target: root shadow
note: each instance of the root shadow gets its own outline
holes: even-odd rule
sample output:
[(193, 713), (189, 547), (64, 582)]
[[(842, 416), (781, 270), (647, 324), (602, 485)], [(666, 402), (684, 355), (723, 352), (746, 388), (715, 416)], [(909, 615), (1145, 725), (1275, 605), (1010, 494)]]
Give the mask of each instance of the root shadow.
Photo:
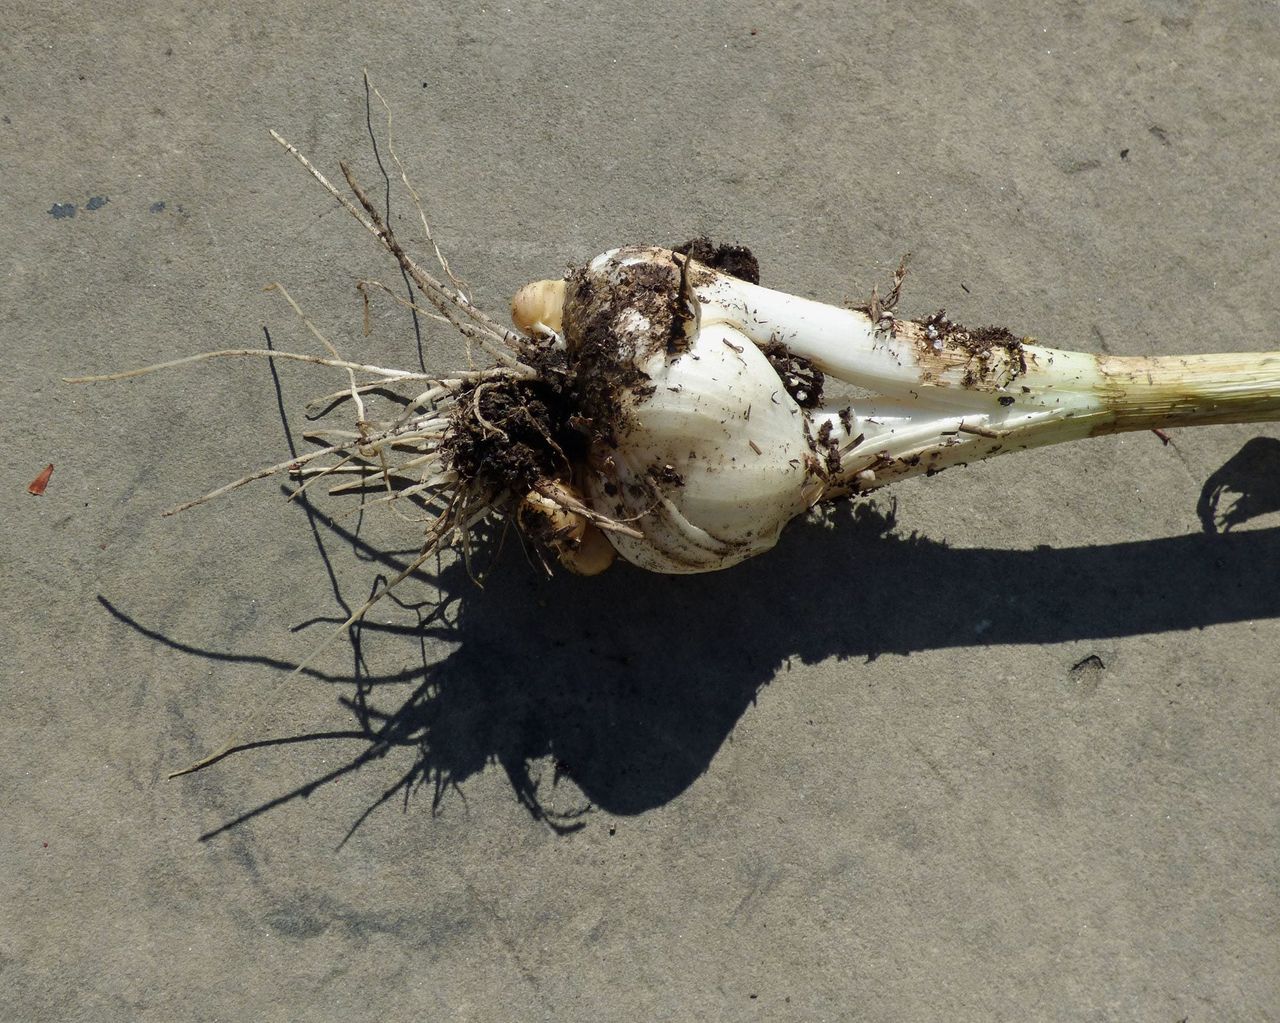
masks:
[[(446, 567), (436, 582), (451, 601), (429, 609), (402, 605), (414, 620), (401, 626), (364, 627), (352, 634), (352, 674), (345, 679), (310, 671), (320, 682), (347, 685), (346, 705), (366, 746), (338, 768), (207, 833), (206, 839), (389, 755), (404, 758), (404, 773), (366, 810), (428, 789), (432, 808), (491, 762), (503, 767), (518, 801), (538, 820), (561, 832), (581, 827), (580, 813), (555, 813), (547, 806), (547, 790), (568, 777), (581, 793), (581, 813), (595, 806), (617, 815), (642, 814), (679, 796), (702, 774), (757, 695), (793, 662), (873, 659), (882, 655), (1003, 644), (1042, 644), (1191, 630), (1222, 623), (1280, 617), (1280, 591), (1274, 573), (1280, 528), (1060, 549), (961, 549), (896, 532), (892, 512), (866, 503), (841, 509), (835, 523), (799, 523), (772, 554), (721, 574), (659, 578), (622, 565), (591, 580), (561, 574), (551, 579), (513, 563), (478, 589), (461, 563)], [(421, 669), (382, 677), (368, 670), (373, 640), (420, 645)], [(307, 505), (320, 551), (330, 537), (375, 557), (358, 537)], [(226, 654), (189, 648), (149, 631), (103, 600), (112, 615), (168, 645), (211, 660), (229, 659)], [(429, 651), (438, 639), (454, 647), (434, 662)]]

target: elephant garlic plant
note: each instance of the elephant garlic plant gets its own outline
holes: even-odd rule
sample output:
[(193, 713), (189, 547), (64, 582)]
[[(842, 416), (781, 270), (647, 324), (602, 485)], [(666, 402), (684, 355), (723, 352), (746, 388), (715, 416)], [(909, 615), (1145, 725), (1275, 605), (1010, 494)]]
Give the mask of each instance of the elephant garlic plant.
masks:
[[(774, 291), (694, 258), (698, 245), (684, 252), (641, 246), (611, 250), (562, 280), (527, 285), (512, 304), (515, 321), (531, 337), (547, 337), (564, 350), (576, 417), (588, 444), (570, 472), (578, 497), (591, 512), (639, 531), (611, 534), (612, 545), (627, 561), (654, 571), (678, 573), (722, 569), (771, 548), (786, 523), (818, 502), (869, 491), (892, 481), (1027, 448), (1121, 431), (1280, 418), (1280, 353), (1121, 358), (1054, 350), (1000, 328), (968, 330), (939, 313), (917, 321), (894, 315), (901, 269), (890, 301), (858, 309), (836, 307)], [(857, 389), (861, 396), (846, 404), (824, 404), (824, 389), (833, 379)], [(716, 265), (719, 253), (703, 243), (701, 253)], [(577, 565), (571, 544), (561, 555), (571, 568)]]
[[(467, 341), (468, 370), (443, 374), (402, 371), (347, 360), (307, 321), (328, 352), (325, 356), (238, 348), (191, 357), (246, 356), (301, 360), (341, 369), (350, 386), (323, 401), (351, 400), (356, 429), (317, 431), (318, 450), (254, 473), (199, 500), (273, 473), (290, 473), (306, 489), (323, 478), (397, 508), (418, 507), (424, 536), (421, 554), (401, 573), (404, 578), (445, 544), (467, 550), (471, 529), (489, 516), (508, 516), (537, 549), (582, 575), (602, 571), (618, 556), (642, 568), (670, 574), (724, 569), (771, 548), (786, 524), (818, 503), (865, 493), (889, 483), (1012, 451), (1126, 430), (1280, 419), (1280, 353), (1120, 358), (1055, 350), (1001, 328), (968, 329), (938, 313), (916, 320), (895, 313), (904, 267), (888, 297), (851, 310), (761, 288), (750, 252), (701, 240), (676, 249), (632, 245), (607, 252), (561, 278), (521, 288), (512, 305), (513, 331), (478, 309), (437, 249), (441, 278), (415, 262), (344, 163), (354, 203), (278, 134), (276, 139), (391, 253), (425, 299)], [(388, 416), (372, 415), (374, 395), (399, 395)], [(474, 368), (477, 348), (490, 355), (488, 368)], [(421, 227), (434, 249), (425, 215)]]

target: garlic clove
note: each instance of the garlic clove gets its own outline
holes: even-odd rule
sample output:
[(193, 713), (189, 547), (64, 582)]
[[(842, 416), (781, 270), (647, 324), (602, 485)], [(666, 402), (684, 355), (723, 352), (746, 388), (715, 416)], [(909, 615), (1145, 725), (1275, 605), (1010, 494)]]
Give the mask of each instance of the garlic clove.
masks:
[(565, 545), (576, 545), (582, 538), (588, 523), (585, 516), (567, 508), (557, 501), (556, 497), (564, 496), (577, 500), (581, 499), (576, 490), (566, 483), (557, 481), (546, 484), (543, 490), (531, 490), (521, 502), (517, 512), (517, 519), (521, 527), (528, 536), (556, 550)]
[(521, 530), (532, 539), (554, 552), (562, 565), (576, 574), (587, 576), (599, 574), (608, 568), (616, 558), (616, 551), (599, 529), (580, 512), (565, 507), (566, 502), (582, 506), (585, 500), (578, 488), (566, 481), (557, 480), (544, 483), (540, 489), (531, 490), (522, 500), (517, 510), (517, 517)]
[(565, 291), (565, 280), (538, 280), (522, 287), (512, 299), (511, 308), (512, 321), (521, 330), (529, 334), (537, 333), (539, 324), (558, 334), (562, 332)]
[(601, 573), (610, 567), (617, 558), (617, 551), (602, 531), (591, 523), (587, 523), (583, 534), (576, 547), (565, 546), (557, 552), (561, 564), (571, 572), (584, 576), (593, 576)]

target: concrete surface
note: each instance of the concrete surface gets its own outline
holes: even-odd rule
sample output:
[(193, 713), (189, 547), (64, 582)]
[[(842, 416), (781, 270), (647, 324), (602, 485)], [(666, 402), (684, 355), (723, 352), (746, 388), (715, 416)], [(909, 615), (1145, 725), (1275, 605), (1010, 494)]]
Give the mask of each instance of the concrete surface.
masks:
[[(451, 256), (485, 305), (616, 243), (709, 235), (754, 246), (769, 284), (834, 300), (864, 297), (908, 249), (915, 255), (904, 308), (1008, 325), (1061, 346), (1126, 353), (1279, 347), (1280, 8), (1274, 2), (977, 4), (342, 5), (18, 4), (0, 10), (0, 337), (6, 369), (0, 774), (0, 1017), (15, 1020), (1263, 1020), (1280, 1018), (1277, 724), (1280, 547), (1274, 426), (1186, 430), (1168, 448), (1146, 434), (1033, 453), (905, 485), (853, 523), (796, 526), (770, 557), (717, 577), (665, 580), (622, 568), (599, 580), (541, 579), (511, 545), (483, 591), (446, 566), (447, 615), (385, 607), (362, 633), (361, 662), (339, 643), (301, 679), (286, 672), (341, 612), (415, 539), (384, 516), (345, 517), (341, 501), (288, 506), (270, 481), (173, 519), (160, 510), (288, 454), (275, 381), (263, 362), (212, 363), (123, 383), (71, 388), (59, 376), (129, 367), (220, 346), (311, 343), (267, 284), (281, 280), (342, 347), (406, 367), (419, 356), (407, 315), (383, 300), (363, 338), (356, 278), (398, 280), (388, 262), (267, 137), (275, 126), (331, 172), (343, 156), (380, 187), (359, 71), (366, 65), (394, 109), (400, 148)], [(304, 399), (343, 384), (322, 370), (284, 366), (278, 396), (299, 445)], [(188, 779), (164, 776), (239, 731), (300, 741), (249, 750)], [(1206, 534), (1196, 508), (1206, 485), (1248, 494), (1235, 531)], [(433, 366), (457, 365), (458, 343), (427, 324), (422, 350)], [(379, 743), (361, 738), (352, 700), (383, 730)], [(46, 462), (57, 467), (44, 497), (25, 490)]]

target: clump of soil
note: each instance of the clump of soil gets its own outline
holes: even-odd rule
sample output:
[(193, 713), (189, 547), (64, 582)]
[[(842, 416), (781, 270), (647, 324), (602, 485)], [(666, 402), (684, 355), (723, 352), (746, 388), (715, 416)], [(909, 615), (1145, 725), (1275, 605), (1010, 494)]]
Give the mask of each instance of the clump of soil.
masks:
[[(994, 383), (1005, 386), (1028, 369), (1022, 339), (1004, 327), (993, 325), (975, 329), (967, 328), (948, 319), (944, 310), (940, 309), (928, 317), (915, 322), (921, 330), (920, 343), (938, 352), (960, 353), (964, 357), (965, 373), (961, 385), (970, 388), (988, 387)], [(1003, 370), (998, 381), (995, 376)]]
[(565, 339), (572, 356), (568, 396), (577, 404), (581, 427), (593, 440), (616, 445), (618, 429), (629, 420), (629, 398), (648, 397), (654, 387), (638, 366), (662, 351), (673, 357), (688, 348), (685, 326), (690, 312), (683, 308), (680, 270), (673, 266), (645, 262), (612, 270), (609, 282), (602, 285), (599, 274), (584, 268), (573, 271), (566, 280)]
[(756, 285), (760, 284), (760, 273), (758, 260), (747, 246), (726, 244), (717, 245), (705, 236), (699, 236), (686, 242), (682, 245), (673, 247), (672, 251), (685, 255), (713, 269)]
[(825, 378), (823, 373), (809, 360), (793, 353), (782, 342), (774, 340), (762, 347), (762, 351), (781, 380), (787, 392), (800, 407), (807, 410), (819, 407), (822, 401)]
[(1021, 348), (1022, 340), (1005, 327), (992, 325), (968, 332), (967, 346), (976, 352), (989, 350), (994, 347), (1006, 347), (1011, 353)]
[(816, 438), (811, 438), (812, 446), (816, 453), (820, 453), (826, 473), (834, 477), (841, 471), (841, 461), (839, 445), (833, 435), (835, 426), (831, 420), (826, 420), (819, 429)]
[(464, 478), (494, 493), (509, 493), (518, 499), (543, 480), (565, 477), (585, 450), (585, 439), (570, 425), (572, 406), (555, 376), (536, 381), (502, 380), (465, 388), (451, 412), (449, 435), (444, 443), (448, 464)]

